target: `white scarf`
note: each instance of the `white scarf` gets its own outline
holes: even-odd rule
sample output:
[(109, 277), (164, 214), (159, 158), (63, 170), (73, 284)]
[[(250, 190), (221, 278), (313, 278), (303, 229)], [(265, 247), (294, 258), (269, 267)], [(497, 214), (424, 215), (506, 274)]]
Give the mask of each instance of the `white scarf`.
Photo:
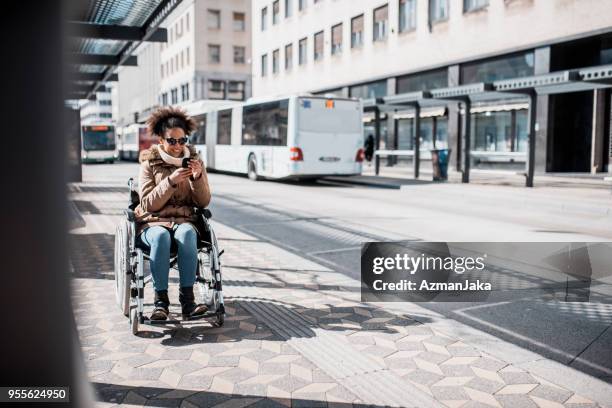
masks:
[(155, 145), (161, 157), (164, 162), (178, 167), (182, 167), (182, 162), (184, 158), (190, 158), (190, 152), (187, 146), (183, 146), (183, 157), (174, 157), (165, 152), (161, 145)]

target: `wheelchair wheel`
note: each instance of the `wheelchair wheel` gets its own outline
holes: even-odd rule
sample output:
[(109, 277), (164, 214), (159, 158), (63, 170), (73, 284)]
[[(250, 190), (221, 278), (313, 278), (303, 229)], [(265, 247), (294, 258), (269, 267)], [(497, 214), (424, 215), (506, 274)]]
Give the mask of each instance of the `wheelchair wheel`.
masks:
[(119, 308), (125, 316), (128, 316), (130, 303), (130, 281), (128, 280), (129, 268), (129, 224), (126, 220), (122, 220), (116, 228), (115, 239), (114, 270), (116, 302)]

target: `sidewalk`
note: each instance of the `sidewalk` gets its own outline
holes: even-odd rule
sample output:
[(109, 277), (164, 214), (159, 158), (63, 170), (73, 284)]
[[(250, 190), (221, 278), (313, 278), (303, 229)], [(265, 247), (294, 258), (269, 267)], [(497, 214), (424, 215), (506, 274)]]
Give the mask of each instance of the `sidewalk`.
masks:
[[(221, 224), (214, 223), (224, 254), (222, 258), (227, 314), (225, 325), (219, 329), (201, 321), (184, 327), (151, 327), (140, 337), (131, 335), (127, 320), (115, 305), (112, 269), (114, 227), (126, 199), (114, 185), (74, 187), (71, 198), (92, 211), (82, 216), (87, 226), (72, 231), (73, 301), (76, 320), (89, 378), (96, 390), (102, 407), (120, 404), (192, 407), (358, 406), (455, 407), (595, 407), (597, 403), (488, 354), (464, 341), (455, 333), (443, 332), (428, 324), (428, 317), (390, 312), (359, 301), (359, 282), (270, 244)], [(176, 278), (171, 277), (171, 300), (177, 302)], [(147, 288), (145, 301), (151, 307), (152, 290)]]

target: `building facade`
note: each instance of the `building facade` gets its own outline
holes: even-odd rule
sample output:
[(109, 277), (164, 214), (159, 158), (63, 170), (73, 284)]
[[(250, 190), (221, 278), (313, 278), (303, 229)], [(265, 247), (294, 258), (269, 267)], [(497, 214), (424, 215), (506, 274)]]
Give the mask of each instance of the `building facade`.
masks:
[(160, 44), (147, 42), (141, 45), (134, 54), (138, 60), (138, 66), (132, 67), (121, 67), (118, 72), (119, 84), (117, 88), (117, 109), (116, 122), (118, 126), (126, 126), (130, 124), (145, 121), (151, 112), (159, 106), (160, 84), (160, 71), (158, 68), (160, 64)]
[[(612, 17), (607, 0), (322, 0), (254, 0), (252, 4), (253, 23), (253, 95), (258, 96), (299, 92), (330, 93), (352, 97), (371, 98), (514, 78), (518, 78), (583, 67), (612, 64)], [(587, 91), (537, 96), (536, 170), (540, 172), (601, 172), (610, 170), (610, 115), (612, 94), (608, 88)], [(519, 96), (507, 97), (499, 96), (471, 105), (471, 162), (475, 168), (503, 168), (517, 170), (524, 169), (528, 134), (528, 100)], [(421, 110), (421, 149), (445, 147), (453, 149), (453, 164), (460, 169), (460, 130), (466, 113), (460, 103), (449, 102)], [(380, 148), (410, 151), (413, 147), (413, 112), (395, 109), (382, 114), (379, 124), (381, 132)], [(373, 133), (373, 117), (366, 117), (365, 133)]]
[(205, 99), (221, 99), (244, 100), (251, 96), (251, 70), (250, 59), (251, 45), (250, 2), (246, 0), (192, 0), (182, 2), (167, 20), (168, 42), (161, 45), (159, 70), (161, 79), (159, 95), (159, 104), (164, 105), (173, 105)]
[(145, 121), (152, 111), (162, 105), (179, 105), (203, 99), (224, 99), (243, 100), (251, 96), (250, 37), (250, 5), (248, 0), (192, 0), (181, 2), (162, 24), (168, 35), (166, 43), (144, 42), (135, 53), (138, 59), (138, 67), (121, 67), (118, 73), (119, 81), (117, 96), (117, 125), (122, 126)]
[(113, 112), (112, 95), (111, 97), (112, 90), (111, 86), (103, 85), (96, 94), (96, 99), (92, 100), (84, 100), (81, 106), (81, 124), (86, 125), (90, 124), (103, 123), (109, 124), (114, 121)]

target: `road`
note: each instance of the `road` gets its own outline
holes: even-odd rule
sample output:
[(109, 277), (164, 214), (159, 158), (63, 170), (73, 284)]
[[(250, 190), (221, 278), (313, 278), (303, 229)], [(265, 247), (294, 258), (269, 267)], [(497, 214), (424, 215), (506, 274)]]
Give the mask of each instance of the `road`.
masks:
[[(209, 174), (213, 197), (211, 208), (215, 222), (255, 238), (357, 281), (360, 275), (359, 259), (361, 243), (371, 241), (470, 241), (475, 242), (506, 241), (510, 242), (553, 241), (573, 242), (596, 241), (612, 241), (612, 196), (605, 189), (549, 187), (545, 186), (529, 189), (508, 186), (417, 183), (395, 190), (346, 185), (333, 182), (253, 182), (243, 177), (220, 174)], [(416, 320), (459, 337), (464, 341), (496, 357), (518, 365), (562, 386), (580, 383), (582, 395), (606, 395), (612, 376), (612, 306), (606, 303), (548, 302), (538, 298), (512, 298), (503, 302), (484, 304), (442, 303), (401, 303), (377, 304), (390, 312), (408, 314)], [(112, 194), (121, 192), (120, 185), (131, 176), (137, 178), (138, 164), (119, 163), (112, 165), (84, 165), (84, 181), (90, 185), (113, 185)], [(81, 212), (87, 213), (87, 203), (77, 203)]]

